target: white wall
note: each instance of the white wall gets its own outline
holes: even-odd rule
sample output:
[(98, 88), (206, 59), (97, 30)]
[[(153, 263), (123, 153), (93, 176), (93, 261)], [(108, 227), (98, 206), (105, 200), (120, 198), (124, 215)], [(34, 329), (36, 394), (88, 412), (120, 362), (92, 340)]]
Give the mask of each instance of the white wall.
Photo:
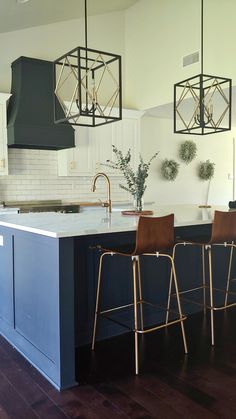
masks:
[[(126, 83), (125, 87), (126, 99), (126, 106), (141, 109), (146, 109), (164, 104), (173, 101), (173, 84), (199, 73), (200, 69), (199, 62), (183, 68), (182, 63), (183, 56), (199, 51), (200, 45), (200, 0), (140, 0), (126, 11), (126, 35), (125, 39), (126, 51)], [(233, 78), (233, 84), (235, 84), (234, 76), (236, 72), (236, 57), (234, 53), (234, 40), (236, 36), (236, 27), (234, 20), (236, 13), (236, 0), (205, 0), (204, 5), (204, 72), (210, 74)]]
[[(144, 109), (172, 101), (174, 83), (197, 73), (199, 69), (199, 63), (182, 69), (182, 57), (199, 49), (199, 34), (200, 2), (196, 0), (140, 0), (127, 11), (89, 17), (88, 43), (90, 47), (107, 50), (122, 55), (124, 66), (123, 76), (124, 82), (124, 106)], [(232, 174), (232, 138), (235, 132), (199, 137), (190, 137), (173, 134), (172, 121), (148, 117), (142, 119), (142, 154), (147, 161), (155, 151), (160, 150), (158, 158), (152, 165), (148, 182), (148, 188), (145, 195), (145, 201), (155, 201), (161, 203), (204, 203), (208, 184), (199, 180), (196, 175), (198, 161), (208, 158), (216, 163), (216, 173), (211, 185), (209, 203), (227, 203), (232, 197), (232, 181), (228, 179), (228, 173)], [(15, 150), (9, 150), (10, 176), (0, 178), (0, 200), (45, 199), (81, 200), (85, 201), (98, 198), (90, 192), (91, 179), (86, 177), (62, 178), (57, 177), (57, 153), (49, 151)], [(0, 69), (0, 91), (8, 92), (10, 88), (11, 73), (10, 66), (11, 62), (22, 55), (52, 60), (78, 45), (84, 45), (83, 33), (84, 29), (83, 20), (72, 20), (18, 31), (0, 34), (0, 48), (1, 52)], [(205, 4), (208, 26), (205, 39), (206, 51), (210, 51), (205, 58), (206, 71), (230, 77), (236, 72), (236, 58), (231, 49), (236, 30), (234, 19), (236, 12), (236, 0), (206, 0)], [(166, 157), (178, 160), (178, 147), (180, 143), (189, 138), (197, 142), (199, 156), (189, 165), (181, 165), (178, 178), (173, 182), (164, 181), (160, 175), (160, 163)], [(123, 200), (128, 198), (118, 187), (118, 180), (112, 179), (113, 200)], [(101, 191), (100, 198), (105, 198), (105, 190)]]
[[(144, 200), (148, 201), (152, 200), (158, 203), (164, 204), (175, 203), (173, 204), (188, 203), (205, 204), (207, 192), (208, 182), (200, 180), (197, 175), (198, 166), (200, 161), (204, 161), (208, 159), (215, 163), (215, 175), (211, 183), (209, 195), (209, 204), (227, 204), (233, 197), (233, 181), (228, 179), (228, 174), (233, 175), (233, 136), (236, 136), (236, 129), (220, 134), (215, 134), (204, 136), (187, 136), (173, 133), (173, 121), (168, 119), (159, 119), (151, 117), (143, 117), (141, 124), (141, 151), (145, 160), (148, 160), (156, 151), (160, 151), (158, 157), (152, 164), (147, 184), (148, 185)], [(188, 139), (193, 140), (197, 146), (197, 157), (188, 165), (182, 163), (178, 156), (178, 150), (181, 143)], [(160, 171), (161, 162), (166, 158), (173, 159), (180, 163), (179, 174), (175, 181), (168, 181), (162, 178)]]
[[(0, 92), (9, 92), (11, 85), (11, 63), (20, 56), (26, 56), (53, 61), (74, 48), (78, 46), (84, 46), (84, 19), (78, 19), (74, 20), (61, 22), (5, 33), (0, 33), (0, 49), (1, 53), (0, 68)], [(103, 15), (90, 16), (88, 20), (88, 47), (115, 53), (120, 54), (124, 57), (124, 12), (116, 12)]]

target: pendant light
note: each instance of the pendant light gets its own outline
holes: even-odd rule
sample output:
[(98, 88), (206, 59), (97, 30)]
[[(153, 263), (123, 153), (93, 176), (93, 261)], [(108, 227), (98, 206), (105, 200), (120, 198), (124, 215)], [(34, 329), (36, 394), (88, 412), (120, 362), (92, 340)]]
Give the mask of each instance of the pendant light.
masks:
[(210, 75), (203, 73), (203, 0), (201, 0), (201, 46), (200, 51), (201, 73), (197, 75), (182, 81), (174, 85), (174, 133), (203, 135), (216, 133), (229, 130), (231, 129), (231, 103), (232, 79)]
[(54, 61), (54, 117), (55, 123), (67, 123), (74, 125), (90, 126), (92, 127), (117, 121), (122, 119), (121, 61), (121, 56), (115, 54), (88, 48), (87, 43), (87, 0), (84, 0), (85, 20), (85, 47), (79, 47), (75, 48)]

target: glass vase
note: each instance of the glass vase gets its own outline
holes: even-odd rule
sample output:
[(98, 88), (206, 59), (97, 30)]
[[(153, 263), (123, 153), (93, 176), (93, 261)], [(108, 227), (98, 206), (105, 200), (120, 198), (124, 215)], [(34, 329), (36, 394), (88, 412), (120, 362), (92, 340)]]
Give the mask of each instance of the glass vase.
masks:
[(143, 209), (144, 203), (143, 198), (144, 197), (139, 195), (135, 195), (133, 196), (134, 200), (133, 198), (133, 203), (134, 211), (141, 212)]

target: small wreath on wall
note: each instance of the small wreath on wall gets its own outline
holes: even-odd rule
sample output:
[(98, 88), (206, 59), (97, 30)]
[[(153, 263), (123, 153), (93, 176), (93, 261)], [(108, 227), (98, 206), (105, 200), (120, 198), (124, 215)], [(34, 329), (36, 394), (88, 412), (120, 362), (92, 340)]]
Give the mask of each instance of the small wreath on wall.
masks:
[(179, 165), (175, 160), (171, 160), (165, 159), (162, 163), (161, 168), (161, 172), (163, 177), (167, 180), (169, 180), (174, 181), (176, 178), (178, 174), (179, 170)]
[(197, 152), (197, 148), (196, 144), (192, 141), (191, 140), (187, 140), (180, 145), (179, 154), (180, 158), (187, 164), (191, 162), (196, 156)]
[(209, 160), (204, 161), (206, 162), (201, 162), (199, 166), (198, 174), (200, 178), (200, 179), (205, 180), (209, 180), (213, 178), (214, 176), (215, 168), (215, 164)]

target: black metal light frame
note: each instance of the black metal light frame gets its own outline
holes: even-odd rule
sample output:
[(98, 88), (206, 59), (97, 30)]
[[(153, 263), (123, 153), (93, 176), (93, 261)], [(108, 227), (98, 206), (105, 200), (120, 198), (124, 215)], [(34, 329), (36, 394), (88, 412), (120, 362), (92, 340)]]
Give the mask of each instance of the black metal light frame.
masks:
[[(201, 135), (211, 134), (231, 130), (232, 86), (232, 79), (205, 74), (203, 72), (203, 0), (201, 0), (201, 73), (197, 75), (179, 82), (174, 85), (174, 133)], [(214, 95), (220, 97), (221, 103), (221, 110), (216, 117), (213, 111), (213, 103)], [(184, 101), (189, 105), (191, 101), (192, 106), (190, 114), (187, 118), (183, 111)]]
[[(55, 123), (68, 123), (72, 125), (88, 126), (93, 127), (118, 121), (122, 119), (122, 75), (121, 56), (116, 54), (88, 48), (87, 45), (87, 0), (85, 0), (85, 47), (77, 47), (57, 59), (53, 62), (54, 72), (54, 119)], [(98, 96), (104, 83), (105, 77), (108, 78), (112, 88), (105, 103), (100, 103)], [(71, 76), (74, 86), (73, 93), (68, 102), (64, 99), (61, 91), (68, 81)], [(63, 71), (66, 73), (64, 76)]]
[[(231, 130), (231, 115), (232, 93), (232, 80), (228, 78), (204, 74), (202, 73), (174, 84), (174, 133), (201, 135), (211, 134)], [(212, 114), (210, 119), (209, 110), (207, 105), (209, 101), (208, 96), (214, 96), (214, 91), (219, 92), (220, 89), (220, 94), (225, 103), (222, 113), (215, 119)], [(189, 100), (191, 99), (193, 103), (191, 115), (186, 122), (181, 113), (181, 105), (184, 100)], [(196, 118), (196, 114), (198, 114), (198, 121)], [(223, 120), (225, 125), (221, 125)]]

